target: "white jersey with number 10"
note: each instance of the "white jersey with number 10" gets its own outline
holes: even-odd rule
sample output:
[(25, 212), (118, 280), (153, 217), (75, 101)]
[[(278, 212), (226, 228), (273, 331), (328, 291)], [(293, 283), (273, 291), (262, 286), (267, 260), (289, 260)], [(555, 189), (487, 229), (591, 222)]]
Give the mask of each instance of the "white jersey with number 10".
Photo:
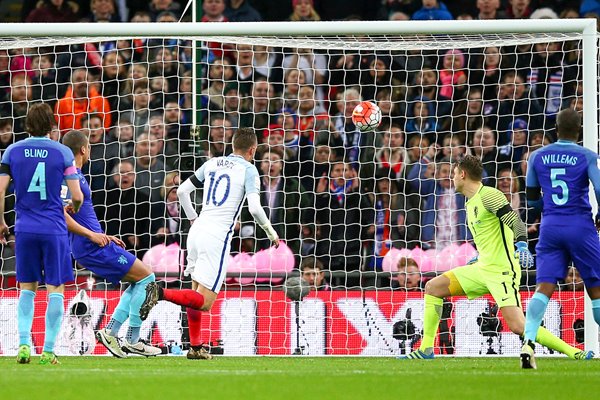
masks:
[(237, 220), (247, 194), (260, 192), (260, 180), (256, 167), (241, 157), (233, 154), (228, 156), (212, 158), (202, 165), (195, 173), (196, 177), (203, 183), (203, 198), (201, 212), (194, 225), (201, 229), (206, 234), (227, 240)]

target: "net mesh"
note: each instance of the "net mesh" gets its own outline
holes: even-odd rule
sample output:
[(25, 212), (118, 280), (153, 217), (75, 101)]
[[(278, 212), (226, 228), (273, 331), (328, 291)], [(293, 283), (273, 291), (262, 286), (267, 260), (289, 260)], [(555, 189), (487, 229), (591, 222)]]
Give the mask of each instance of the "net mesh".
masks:
[[(261, 201), (269, 219), (285, 244), (278, 251), (269, 250), (269, 241), (244, 207), (234, 231), (226, 283), (213, 309), (202, 318), (202, 338), (214, 351), (232, 355), (263, 354), (401, 354), (417, 347), (422, 336), (423, 284), (438, 274), (464, 264), (476, 254), (465, 222), (464, 199), (455, 194), (450, 180), (450, 163), (458, 154), (471, 153), (483, 158), (486, 184), (500, 189), (528, 225), (530, 249), (535, 252), (540, 217), (525, 204), (524, 177), (530, 152), (555, 139), (555, 114), (565, 106), (582, 110), (581, 36), (577, 34), (535, 34), (527, 35), (421, 35), (366, 37), (207, 37), (199, 46), (199, 60), (192, 64), (192, 38), (6, 38), (0, 41), (0, 148), (26, 137), (24, 119), (29, 105), (43, 100), (54, 108), (57, 122), (55, 140), (74, 127), (90, 134), (91, 159), (83, 171), (90, 181), (97, 215), (107, 233), (121, 237), (129, 250), (152, 267), (161, 284), (174, 288), (191, 287), (190, 279), (183, 276), (188, 223), (181, 215), (175, 189), (209, 158), (231, 153), (231, 137), (238, 127), (253, 127), (260, 142), (255, 162), (261, 176)], [(456, 355), (518, 354), (521, 343), (499, 316), (492, 298), (486, 297), (472, 302), (460, 297), (445, 303), (436, 351)], [(544, 325), (571, 344), (582, 345), (583, 294), (580, 279), (570, 273), (556, 301), (552, 299)], [(13, 355), (17, 350), (14, 238), (2, 250), (0, 310), (0, 352)], [(91, 327), (103, 327), (116, 306), (121, 289), (79, 268), (77, 280), (66, 293), (70, 316), (78, 289), (88, 290)], [(156, 344), (188, 343), (187, 317), (181, 308), (161, 301), (144, 324), (142, 334)], [(376, 102), (384, 114), (381, 125), (374, 132), (359, 133), (350, 120), (351, 111), (361, 99)], [(289, 301), (282, 290), (285, 277), (301, 269), (312, 290), (300, 303)], [(33, 333), (35, 347), (42, 346), (45, 295), (38, 295)], [(82, 353), (72, 342), (73, 324), (65, 321), (58, 353)], [(521, 292), (525, 305), (531, 294), (535, 271), (524, 271)], [(105, 350), (94, 346), (93, 339), (83, 352), (101, 354)], [(12, 210), (15, 196), (8, 196), (6, 210)], [(14, 213), (7, 214), (8, 224), (14, 226)], [(193, 109), (194, 87), (199, 94)]]

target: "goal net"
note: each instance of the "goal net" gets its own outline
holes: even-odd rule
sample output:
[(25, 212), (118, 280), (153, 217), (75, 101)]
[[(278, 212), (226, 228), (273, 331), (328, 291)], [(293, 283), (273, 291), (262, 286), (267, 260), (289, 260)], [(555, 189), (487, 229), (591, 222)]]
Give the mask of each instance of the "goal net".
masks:
[[(84, 38), (48, 28), (47, 37), (6, 37), (0, 41), (0, 149), (26, 137), (24, 118), (30, 105), (42, 101), (54, 107), (57, 125), (52, 138), (57, 140), (72, 128), (88, 132), (91, 145), (90, 161), (83, 170), (90, 183), (95, 210), (107, 233), (121, 237), (129, 250), (152, 267), (160, 283), (170, 288), (191, 288), (190, 278), (184, 276), (188, 224), (177, 202), (176, 188), (209, 158), (232, 153), (231, 137), (239, 127), (253, 127), (260, 143), (255, 162), (261, 176), (261, 203), (284, 244), (276, 251), (244, 207), (239, 223), (232, 227), (232, 243), (226, 282), (213, 309), (202, 318), (203, 341), (214, 351), (230, 355), (401, 355), (419, 346), (423, 327), (423, 290), (425, 283), (439, 274), (465, 264), (476, 255), (465, 220), (464, 198), (453, 191), (450, 164), (460, 154), (473, 154), (483, 159), (485, 184), (499, 188), (527, 225), (530, 250), (535, 254), (541, 216), (526, 206), (524, 178), (530, 152), (556, 140), (555, 117), (559, 110), (571, 106), (586, 115), (586, 145), (597, 151), (596, 82), (584, 82), (585, 53), (596, 49), (595, 32), (592, 46), (585, 49), (582, 28), (553, 31), (534, 22), (531, 33), (477, 33), (482, 25), (460, 30), (464, 21), (449, 25), (450, 29), (424, 34), (423, 24), (403, 34), (363, 34), (366, 24), (339, 23), (339, 34), (321, 34), (291, 23), (288, 35), (271, 35), (270, 24), (256, 25), (244, 36), (244, 24), (217, 24), (213, 34), (182, 33), (169, 25), (153, 25), (154, 33), (141, 38), (135, 24), (125, 24), (113, 38), (108, 30)], [(518, 355), (521, 340), (509, 330), (491, 296), (471, 301), (461, 297), (445, 300), (435, 352), (460, 355)], [(95, 346), (88, 330), (104, 328), (125, 286), (116, 286), (76, 265), (78, 278), (66, 291), (66, 312), (58, 354), (105, 353), (101, 346)], [(572, 345), (584, 348), (584, 294), (579, 276), (572, 268), (549, 305), (543, 325)], [(18, 348), (14, 239), (2, 248), (0, 304), (0, 354), (15, 354)], [(143, 324), (142, 335), (157, 346), (188, 345), (186, 310), (162, 301)], [(374, 101), (382, 111), (382, 124), (372, 132), (360, 133), (351, 122), (352, 109), (362, 100)], [(43, 343), (46, 296), (42, 290), (37, 296), (32, 340), (38, 352)], [(285, 278), (301, 275), (311, 289), (301, 301), (286, 299)], [(536, 268), (522, 273), (519, 291), (524, 307), (533, 293)], [(13, 229), (15, 214), (9, 210), (6, 218)], [(13, 210), (14, 196), (8, 195), (6, 209)], [(592, 54), (592, 73), (594, 80), (598, 63)], [(526, 32), (528, 20), (513, 31)], [(498, 32), (509, 32), (497, 20)], [(195, 204), (201, 209), (200, 190)], [(540, 355), (549, 351), (538, 346)], [(86, 302), (85, 313), (78, 304)]]

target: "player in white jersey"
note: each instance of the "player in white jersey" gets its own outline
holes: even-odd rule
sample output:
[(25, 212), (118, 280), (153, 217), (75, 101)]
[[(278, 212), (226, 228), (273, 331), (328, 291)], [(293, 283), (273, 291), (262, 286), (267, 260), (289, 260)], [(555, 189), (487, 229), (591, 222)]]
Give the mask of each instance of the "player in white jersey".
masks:
[[(250, 212), (275, 246), (279, 246), (279, 239), (260, 203), (260, 181), (257, 168), (249, 161), (253, 160), (257, 147), (257, 140), (254, 131), (249, 128), (241, 128), (233, 136), (233, 154), (223, 157), (216, 157), (209, 160), (178, 188), (177, 193), (186, 216), (192, 223), (188, 238), (188, 250), (186, 275), (191, 275), (193, 289), (163, 289), (155, 283), (148, 284), (146, 291), (146, 298), (140, 310), (140, 316), (144, 321), (151, 310), (159, 300), (164, 300), (187, 307), (191, 349), (186, 356), (190, 359), (209, 359), (213, 357), (201, 347), (200, 327), (201, 312), (210, 310), (220, 290), (227, 273), (227, 264), (233, 230), (240, 213), (245, 198), (247, 198)], [(202, 210), (198, 217), (190, 198), (190, 193), (201, 187), (203, 188)]]

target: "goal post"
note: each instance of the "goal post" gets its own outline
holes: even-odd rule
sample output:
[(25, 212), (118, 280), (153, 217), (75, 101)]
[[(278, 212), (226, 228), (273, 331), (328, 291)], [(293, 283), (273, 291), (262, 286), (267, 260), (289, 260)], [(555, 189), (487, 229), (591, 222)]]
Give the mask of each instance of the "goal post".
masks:
[[(85, 69), (92, 63), (97, 72), (91, 86), (102, 88), (104, 53), (126, 51), (135, 56), (137, 38), (150, 53), (138, 56), (147, 71), (136, 78), (135, 61), (128, 61), (128, 75), (114, 78), (121, 87), (110, 102), (118, 105), (106, 134), (126, 118), (133, 126), (128, 158), (140, 135), (153, 131), (152, 118), (162, 118), (164, 151), (163, 181), (156, 183), (149, 173), (146, 205), (121, 197), (117, 200), (147, 221), (132, 250), (145, 255), (160, 237), (169, 245), (169, 236), (153, 223), (164, 218), (166, 228), (187, 230), (168, 195), (178, 183), (165, 180), (173, 172), (191, 173), (206, 157), (227, 153), (232, 130), (249, 123), (263, 142), (256, 164), (267, 192), (262, 201), (280, 236), (285, 236), (287, 253), (275, 253), (259, 246), (265, 241), (261, 231), (242, 210), (241, 226), (234, 231), (237, 255), (231, 258), (227, 283), (214, 309), (203, 321), (203, 338), (212, 343), (218, 340), (227, 354), (393, 355), (407, 351), (418, 342), (422, 321), (421, 294), (407, 290), (408, 278), (400, 284), (399, 260), (413, 258), (426, 279), (452, 268), (472, 252), (457, 198), (437, 183), (449, 177), (442, 171), (455, 151), (470, 151), (494, 164), (486, 172), (490, 182), (500, 180), (500, 165), (507, 167), (510, 183), (523, 178), (522, 164), (535, 145), (511, 142), (518, 129), (540, 134), (535, 149), (553, 134), (555, 113), (571, 100), (583, 99), (583, 145), (598, 153), (598, 41), (595, 19), (540, 20), (426, 21), (246, 22), (242, 23), (0, 24), (0, 51), (9, 50), (12, 59), (43, 54), (62, 55), (69, 73), (48, 83), (66, 90), (71, 72), (79, 68), (68, 63), (79, 53)], [(497, 318), (487, 298), (469, 306), (461, 299), (445, 305), (438, 351), (462, 355), (515, 354), (518, 339), (505, 330), (486, 331)], [(587, 294), (565, 290), (549, 308), (548, 329), (582, 347), (574, 325), (583, 318), (585, 349), (598, 352), (598, 333)], [(284, 298), (281, 282), (311, 254), (323, 262), (333, 290), (313, 291), (302, 301), (294, 303)], [(143, 336), (168, 342), (185, 341), (185, 312), (161, 305), (144, 326)], [(345, 109), (359, 98), (388, 104), (380, 131), (358, 135), (348, 123)], [(89, 170), (96, 201), (110, 198), (102, 193), (116, 175), (125, 156), (112, 152), (113, 137), (92, 164), (111, 165), (111, 171)], [(98, 326), (105, 322), (103, 311), (113, 308), (119, 290), (94, 287), (90, 295)], [(567, 49), (556, 50), (559, 71), (541, 78), (543, 66), (534, 63), (536, 55), (549, 53), (547, 43), (575, 43)], [(182, 288), (190, 283), (181, 275), (183, 260), (166, 246), (161, 254), (180, 270), (156, 274), (169, 285)], [(501, 110), (500, 95), (511, 86), (527, 87), (525, 109)], [(10, 70), (7, 99), (0, 99), (0, 112), (10, 105), (11, 77), (34, 70), (25, 63)], [(168, 102), (188, 111), (187, 120), (167, 120)], [(452, 63), (460, 62), (467, 81), (461, 81), (457, 70), (441, 77), (447, 55)], [(136, 110), (139, 81), (150, 87), (156, 77), (158, 88), (140, 88), (150, 97), (147, 104)], [(4, 353), (14, 329), (0, 324), (0, 352)], [(489, 75), (486, 62), (491, 47), (503, 61)], [(378, 198), (380, 179), (394, 185), (393, 196)], [(15, 296), (4, 287), (0, 291), (0, 314), (13, 315), (2, 302)], [(93, 51), (80, 50), (88, 43), (114, 43), (114, 48), (100, 45)], [(561, 64), (568, 56), (573, 60), (569, 75)], [(483, 125), (489, 125), (492, 145), (487, 145)], [(252, 240), (254, 249), (243, 253), (244, 239)], [(165, 61), (164, 49), (171, 47), (175, 59)], [(41, 100), (56, 103), (61, 95), (51, 94)], [(433, 71), (435, 80), (428, 83), (423, 71)], [(249, 65), (237, 61), (243, 52), (249, 57)], [(121, 230), (127, 222), (117, 219), (111, 222)], [(447, 211), (431, 218), (435, 206)], [(428, 98), (425, 93), (431, 88), (440, 97)], [(511, 183), (507, 196), (523, 193), (523, 186), (515, 194)], [(480, 108), (471, 113), (469, 104), (479, 102)], [(189, 88), (179, 86), (184, 79), (192, 79)], [(595, 214), (598, 208), (593, 194), (590, 198)], [(280, 269), (273, 264), (292, 258)], [(270, 168), (281, 160), (281, 172)], [(412, 56), (429, 62), (412, 63)], [(285, 81), (294, 72), (298, 80)], [(176, 64), (169, 77), (164, 71)], [(111, 205), (96, 203), (103, 211)], [(571, 302), (562, 309), (559, 301)], [(180, 140), (185, 124), (186, 139)], [(511, 153), (520, 145), (522, 153)], [(191, 164), (182, 160), (190, 154)]]

